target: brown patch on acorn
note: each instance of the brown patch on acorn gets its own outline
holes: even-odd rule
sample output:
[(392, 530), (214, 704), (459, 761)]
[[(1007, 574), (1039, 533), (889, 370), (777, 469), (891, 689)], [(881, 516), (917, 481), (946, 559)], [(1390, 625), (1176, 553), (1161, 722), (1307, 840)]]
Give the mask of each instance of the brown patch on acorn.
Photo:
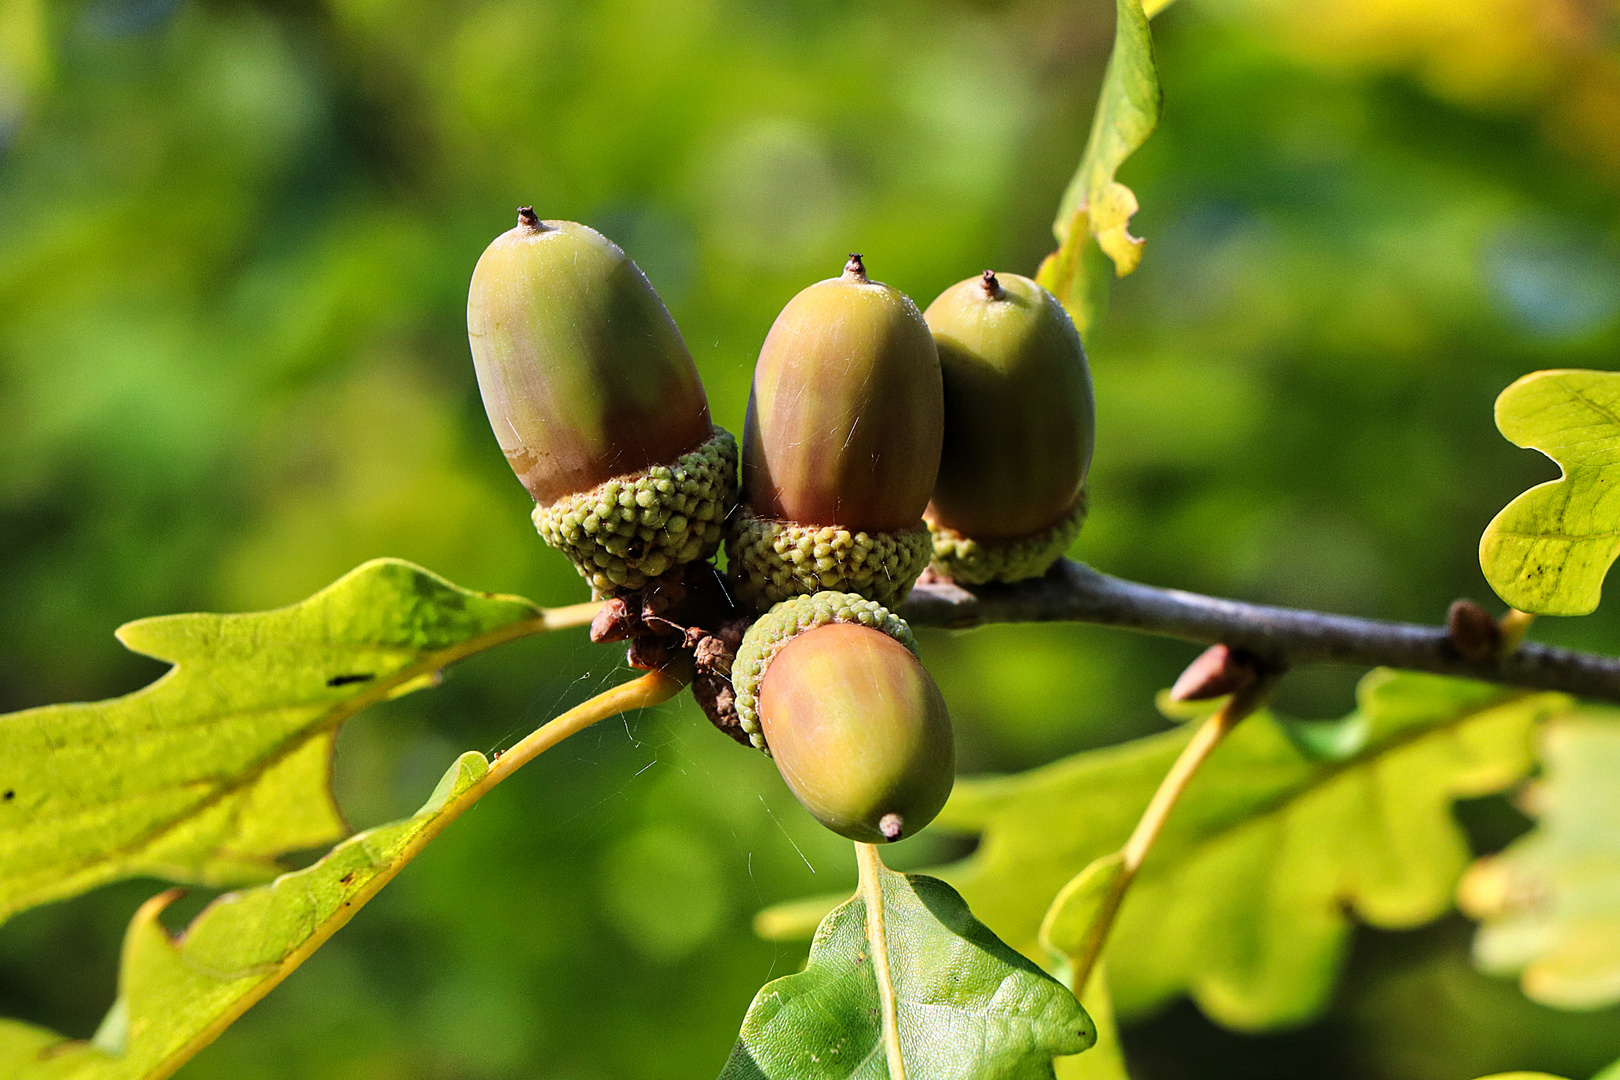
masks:
[(753, 616), (736, 606), (727, 583), (710, 562), (699, 562), (682, 566), (636, 590), (619, 590), (607, 600), (589, 628), (593, 643), (628, 641), (627, 664), (641, 670), (687, 669), (695, 699), (716, 728), (743, 745), (752, 746), (747, 733), (743, 731), (735, 711), (735, 696), (730, 680), (732, 661)]

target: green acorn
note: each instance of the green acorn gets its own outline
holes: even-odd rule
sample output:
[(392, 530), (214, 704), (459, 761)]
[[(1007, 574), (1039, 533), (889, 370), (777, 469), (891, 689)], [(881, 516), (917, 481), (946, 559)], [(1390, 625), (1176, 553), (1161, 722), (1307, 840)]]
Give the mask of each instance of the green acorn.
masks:
[(637, 588), (677, 566), (715, 554), (736, 492), (737, 449), (733, 436), (711, 425), (706, 397), (690, 354), (672, 318), (642, 273), (620, 248), (586, 225), (541, 219), (525, 206), (515, 227), (491, 242), (474, 269), (468, 300), (468, 332), (481, 394), (494, 432), (512, 468), (536, 501), (534, 521), (544, 539), (568, 555), (599, 597), (617, 588)]
[(1085, 483), (1094, 443), (1094, 407), (1090, 377), (1080, 337), (1060, 302), (1034, 281), (1018, 275), (988, 272), (947, 289), (924, 314), (938, 347), (945, 389), (945, 435), (939, 474), (926, 515), (933, 537), (933, 563), (936, 573), (963, 582), (1011, 581), (1040, 576), (1060, 557), (1078, 533), (1086, 511)]
[(842, 276), (807, 287), (788, 303), (770, 330), (757, 362), (745, 428), (742, 467), (747, 502), (734, 517), (727, 549), (743, 599), (761, 608), (794, 595), (839, 588), (888, 603), (903, 598), (927, 562), (930, 542), (922, 520), (938, 467), (943, 418), (943, 401), (938, 356), (926, 323), (911, 300), (894, 288), (868, 279), (859, 255), (852, 255)]
[(946, 707), (938, 688), (915, 655), (915, 643), (905, 623), (878, 604), (850, 593), (822, 592), (779, 603), (750, 628), (738, 652), (732, 673), (738, 717), (754, 744), (772, 754), (788, 787), (812, 815), (834, 832), (862, 843), (889, 842), (914, 834), (938, 815), (954, 784), (953, 738)]

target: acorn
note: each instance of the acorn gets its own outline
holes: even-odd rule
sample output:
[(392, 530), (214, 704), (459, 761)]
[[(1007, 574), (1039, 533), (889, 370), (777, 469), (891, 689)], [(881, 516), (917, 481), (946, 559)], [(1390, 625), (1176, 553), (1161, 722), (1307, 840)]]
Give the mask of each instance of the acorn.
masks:
[(754, 744), (772, 755), (788, 787), (805, 808), (824, 825), (849, 839), (870, 843), (891, 842), (914, 834), (938, 815), (954, 784), (953, 737), (941, 692), (915, 655), (916, 643), (905, 623), (879, 604), (851, 593), (821, 592), (778, 603), (751, 627), (738, 650), (732, 673), (738, 717)]
[(809, 286), (790, 301), (773, 324), (758, 357), (744, 431), (742, 462), (745, 503), (733, 517), (727, 551), (743, 599), (761, 609), (791, 596), (826, 590), (846, 590), (886, 603), (902, 600), (929, 559), (930, 542), (921, 516), (935, 484), (943, 427), (942, 383), (935, 343), (917, 306), (899, 290), (869, 279), (859, 255), (851, 255), (842, 276)]
[(598, 597), (620, 588), (637, 588), (686, 563), (714, 555), (723, 537), (725, 519), (736, 499), (738, 453), (734, 437), (713, 425), (699, 375), (673, 319), (639, 268), (613, 243), (584, 224), (542, 220), (527, 206), (518, 211), (518, 225), (491, 242), (474, 269), (468, 297), (468, 334), (485, 410), (510, 465), (537, 503), (532, 517), (543, 539), (569, 556)]
[(1085, 483), (1093, 451), (1095, 416), (1090, 376), (1080, 336), (1059, 300), (1030, 278), (987, 271), (945, 290), (924, 313), (936, 343), (944, 377), (945, 431), (940, 468), (926, 516), (933, 540), (933, 568), (937, 574), (962, 582), (1012, 581), (1041, 576), (1066, 550), (1080, 530), (1086, 511)]

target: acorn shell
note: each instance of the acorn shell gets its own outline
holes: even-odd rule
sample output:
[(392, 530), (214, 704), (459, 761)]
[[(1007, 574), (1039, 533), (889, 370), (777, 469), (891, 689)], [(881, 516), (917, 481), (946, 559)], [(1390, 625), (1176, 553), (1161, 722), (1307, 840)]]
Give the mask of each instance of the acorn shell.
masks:
[(944, 379), (945, 427), (941, 464), (927, 516), (933, 522), (976, 540), (1006, 540), (1030, 537), (1073, 516), (1092, 458), (1095, 420), (1091, 381), (1080, 337), (1061, 303), (1033, 280), (1014, 274), (995, 275), (989, 272), (948, 288), (924, 313), (938, 348)]
[(588, 226), (566, 221), (541, 221), (525, 208), (518, 225), (491, 242), (474, 269), (468, 300), (468, 333), (481, 393), (495, 435), (515, 473), (541, 506), (654, 465), (671, 463), (702, 446), (712, 435), (707, 402), (696, 368), (674, 322), (643, 274), (620, 248)]
[(852, 531), (900, 531), (916, 526), (934, 488), (943, 431), (943, 390), (935, 343), (916, 305), (896, 288), (868, 280), (858, 257), (852, 256), (843, 276), (808, 286), (790, 301), (772, 325), (757, 362), (744, 432), (742, 469), (746, 497), (757, 516), (809, 525), (836, 525)]
[(803, 631), (781, 648), (764, 674), (759, 693), (759, 711), (766, 739), (785, 782), (804, 807), (826, 827), (852, 840), (869, 843), (889, 842), (914, 834), (934, 818), (947, 800), (954, 782), (953, 740), (946, 707), (937, 686), (911, 650), (880, 630), (854, 623), (835, 622)]

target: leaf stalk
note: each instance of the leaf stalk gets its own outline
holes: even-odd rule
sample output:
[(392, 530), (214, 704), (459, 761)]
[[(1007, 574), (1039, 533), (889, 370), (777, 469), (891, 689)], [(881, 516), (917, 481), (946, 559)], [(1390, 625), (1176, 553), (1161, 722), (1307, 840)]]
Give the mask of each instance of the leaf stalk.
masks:
[(1080, 948), (1071, 959), (1071, 987), (1077, 995), (1084, 993), (1089, 977), (1097, 964), (1126, 893), (1192, 778), (1230, 731), (1263, 703), (1275, 681), (1266, 677), (1233, 694), (1216, 711), (1204, 720), (1171, 766), (1118, 855), (1118, 869)]
[(879, 995), (883, 1037), (889, 1080), (906, 1080), (907, 1074), (900, 1044), (896, 996), (888, 951), (882, 876), (885, 868), (876, 845), (856, 842), (855, 846), (859, 873), (858, 887), (866, 907), (866, 934)]

